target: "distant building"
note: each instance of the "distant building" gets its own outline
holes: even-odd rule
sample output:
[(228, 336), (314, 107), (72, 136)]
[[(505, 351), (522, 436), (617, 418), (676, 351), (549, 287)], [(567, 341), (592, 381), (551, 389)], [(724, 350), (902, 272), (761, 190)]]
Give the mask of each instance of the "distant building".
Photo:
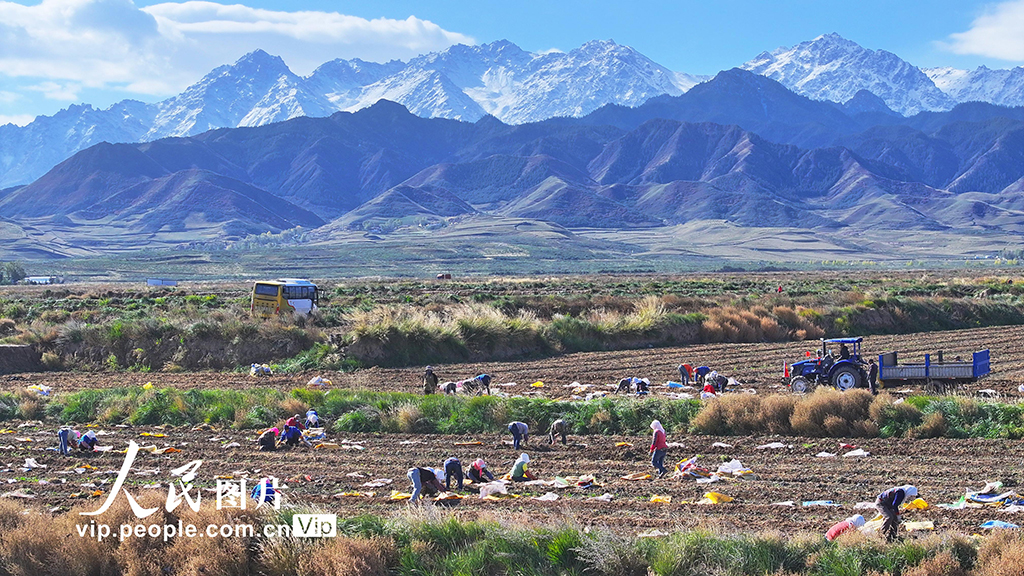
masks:
[(147, 286), (177, 286), (178, 284), (177, 280), (161, 279), (147, 279)]
[(50, 276), (30, 276), (23, 279), (23, 283), (31, 285), (45, 285), (56, 284), (60, 283), (60, 279), (56, 277)]

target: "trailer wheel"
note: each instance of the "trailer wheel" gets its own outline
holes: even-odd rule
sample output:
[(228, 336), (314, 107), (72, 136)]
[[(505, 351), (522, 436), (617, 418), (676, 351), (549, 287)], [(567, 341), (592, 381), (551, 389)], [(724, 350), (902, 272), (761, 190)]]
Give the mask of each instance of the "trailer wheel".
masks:
[(841, 391), (845, 391), (854, 388), (859, 387), (861, 383), (861, 376), (855, 368), (848, 366), (842, 366), (832, 376), (832, 383), (834, 387)]
[(811, 385), (808, 379), (804, 377), (800, 376), (796, 376), (791, 379), (790, 384), (790, 389), (795, 393), (803, 394), (809, 391)]

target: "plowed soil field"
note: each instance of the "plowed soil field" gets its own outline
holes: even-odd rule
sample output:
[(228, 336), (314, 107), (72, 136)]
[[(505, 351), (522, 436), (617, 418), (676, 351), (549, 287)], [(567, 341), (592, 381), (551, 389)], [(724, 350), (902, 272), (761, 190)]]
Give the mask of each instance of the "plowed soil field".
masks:
[[(647, 377), (655, 385), (680, 378), (676, 367), (685, 361), (695, 365), (707, 365), (762, 393), (780, 389), (783, 363), (800, 360), (821, 345), (816, 341), (801, 342), (740, 344), (710, 344), (668, 348), (582, 353), (535, 360), (465, 364), (435, 365), (435, 371), (442, 380), (461, 380), (484, 372), (493, 375), (492, 390), (512, 394), (570, 398), (575, 382), (596, 386), (595, 390), (609, 390), (623, 376)], [(892, 350), (899, 351), (901, 362), (923, 362), (923, 355), (941, 350), (947, 360), (959, 355), (969, 359), (972, 352), (986, 348), (991, 350), (992, 374), (965, 390), (992, 389), (1010, 398), (1021, 397), (1017, 387), (1024, 382), (1024, 326), (1009, 326), (864, 338), (862, 353), (865, 358)], [(223, 388), (274, 387), (286, 390), (303, 386), (315, 373), (280, 375), (256, 379), (242, 373), (119, 373), (37, 373), (0, 376), (0, 390), (12, 390), (35, 383), (47, 384), (59, 391), (141, 385), (150, 382), (159, 387), (196, 388)], [(386, 390), (422, 393), (422, 366), (402, 369), (373, 368), (349, 373), (321, 374), (331, 379), (334, 388)], [(537, 380), (544, 383), (543, 389), (528, 386)], [(668, 392), (667, 388), (656, 388), (655, 392)], [(499, 386), (510, 383), (516, 386)]]
[[(623, 480), (622, 475), (650, 471), (646, 437), (573, 437), (567, 446), (530, 439), (531, 471), (547, 481), (558, 475), (594, 474), (599, 487), (558, 489), (516, 484), (509, 491), (520, 497), (485, 502), (469, 491), (453, 512), (465, 518), (493, 518), (521, 524), (571, 522), (586, 526), (607, 526), (626, 533), (651, 528), (714, 527), (728, 532), (770, 529), (789, 533), (826, 530), (832, 523), (853, 514), (856, 503), (870, 501), (884, 488), (908, 482), (918, 485), (921, 497), (933, 504), (953, 502), (968, 489), (979, 489), (986, 480), (1000, 480), (1012, 488), (1024, 480), (1022, 442), (987, 440), (867, 440), (856, 443), (872, 455), (845, 459), (836, 439), (670, 437), (669, 463), (701, 453), (703, 464), (715, 468), (723, 460), (735, 457), (756, 473), (754, 478), (700, 485), (691, 479)], [(65, 510), (76, 504), (98, 508), (107, 495), (125, 456), (119, 453), (129, 440), (181, 449), (179, 453), (159, 455), (139, 453), (126, 486), (136, 497), (146, 493), (167, 494), (170, 471), (198, 458), (203, 461), (195, 481), (207, 506), (215, 503), (215, 475), (249, 478), (249, 487), (264, 474), (282, 479), (285, 502), (311, 503), (342, 516), (371, 513), (385, 516), (409, 506), (407, 502), (390, 500), (391, 490), (412, 491), (405, 472), (413, 465), (440, 467), (443, 459), (456, 454), (466, 463), (483, 456), (499, 475), (509, 470), (517, 453), (501, 435), (481, 435), (475, 438), (423, 435), (345, 435), (331, 440), (363, 447), (329, 451), (302, 448), (265, 453), (255, 451), (251, 434), (232, 431), (174, 429), (102, 428), (101, 444), (115, 447), (113, 452), (63, 457), (46, 448), (56, 444), (54, 431), (24, 428), (0, 437), (7, 447), (0, 451), (0, 492), (12, 499), (27, 494), (26, 506)], [(947, 510), (934, 508), (908, 513), (908, 520), (932, 520), (938, 529), (970, 533), (984, 520), (1015, 518), (993, 510)], [(716, 505), (691, 504), (712, 489), (736, 500)], [(834, 500), (840, 507), (802, 506), (802, 501)], [(362, 483), (383, 477), (394, 481), (380, 488), (363, 487)], [(550, 490), (559, 495), (554, 503), (532, 500)], [(27, 457), (47, 468), (21, 469)], [(757, 449), (768, 442), (783, 442), (785, 449)], [(671, 503), (650, 503), (652, 495), (671, 496)], [(611, 503), (587, 500), (606, 493), (614, 495)], [(351, 491), (376, 492), (371, 496), (339, 496)], [(142, 431), (167, 434), (164, 438), (140, 437)], [(840, 454), (835, 458), (816, 457), (822, 451)], [(470, 440), (483, 442), (473, 446), (455, 445)], [(615, 442), (630, 442), (633, 447), (616, 447)], [(223, 448), (229, 442), (240, 442), (241, 447)], [(733, 447), (712, 446), (721, 441)], [(777, 505), (790, 500), (796, 505)]]
[[(754, 471), (754, 478), (703, 485), (680, 479), (623, 480), (622, 475), (650, 471), (647, 437), (584, 436), (571, 438), (569, 446), (548, 446), (546, 438), (531, 438), (531, 469), (543, 479), (592, 473), (600, 487), (559, 489), (515, 484), (510, 491), (519, 497), (490, 502), (468, 497), (452, 509), (456, 515), (516, 522), (571, 522), (626, 531), (704, 526), (730, 531), (769, 529), (791, 532), (824, 530), (887, 487), (908, 482), (917, 485), (923, 498), (933, 504), (952, 502), (969, 489), (978, 489), (988, 480), (1000, 480), (1011, 489), (1024, 482), (1024, 442), (1003, 440), (853, 440), (871, 456), (844, 458), (839, 439), (673, 436), (667, 464), (701, 453), (703, 465), (712, 468), (733, 457)], [(504, 435), (486, 434), (474, 438), (432, 435), (334, 435), (331, 442), (360, 447), (328, 451), (303, 448), (264, 454), (256, 451), (249, 431), (101, 427), (101, 444), (114, 447), (111, 452), (65, 457), (55, 454), (55, 430), (7, 424), (14, 432), (0, 434), (0, 493), (10, 498), (25, 496), (26, 505), (64, 511), (76, 504), (101, 503), (106, 496), (130, 439), (160, 447), (173, 446), (182, 452), (159, 455), (140, 453), (127, 486), (134, 493), (167, 491), (172, 469), (201, 458), (197, 482), (209, 503), (218, 474), (255, 480), (269, 473), (283, 480), (286, 501), (311, 503), (344, 516), (359, 513), (387, 514), (404, 508), (408, 503), (389, 500), (391, 490), (410, 491), (406, 470), (413, 466), (436, 466), (453, 454), (466, 463), (483, 456), (498, 474), (507, 472), (517, 454)], [(493, 375), (495, 383), (517, 382), (516, 386), (499, 387), (503, 392), (568, 398), (573, 381), (605, 388), (627, 374), (648, 377), (655, 383), (677, 379), (676, 366), (683, 361), (712, 366), (763, 394), (777, 389), (783, 361), (797, 360), (817, 343), (805, 343), (700, 345), (680, 348), (577, 354), (543, 360), (437, 366), (442, 379), (462, 379), (484, 371)], [(898, 349), (904, 361), (918, 360), (923, 353), (943, 350), (947, 358), (988, 347), (992, 350), (993, 375), (967, 389), (993, 388), (1009, 398), (1020, 397), (1017, 387), (1024, 381), (1024, 327), (995, 328), (866, 338), (866, 354)], [(0, 389), (10, 390), (41, 382), (61, 391), (119, 386), (137, 386), (149, 381), (160, 386), (222, 388), (271, 386), (288, 389), (303, 385), (312, 374), (277, 376), (257, 380), (241, 374), (95, 374), (45, 373), (3, 376)], [(405, 369), (370, 369), (348, 374), (330, 374), (334, 387), (419, 392), (421, 367)], [(984, 520), (1014, 518), (992, 509), (952, 511), (936, 508), (908, 513), (908, 520), (933, 520), (937, 528), (969, 533)], [(690, 504), (711, 489), (736, 499), (720, 505)], [(380, 477), (394, 480), (381, 488), (363, 487), (363, 483)], [(834, 500), (840, 507), (801, 506), (811, 500)], [(554, 503), (532, 500), (550, 490), (559, 495)], [(671, 496), (671, 504), (650, 503), (652, 495)], [(588, 500), (605, 492), (614, 495), (611, 503)], [(22, 469), (27, 457), (47, 467)], [(785, 449), (757, 449), (771, 442), (783, 442)], [(351, 491), (376, 492), (371, 496), (339, 496)], [(546, 384), (541, 389), (528, 386), (538, 379)], [(829, 458), (815, 456), (822, 451), (839, 454)], [(161, 438), (139, 435), (144, 432), (166, 434)], [(616, 447), (615, 442), (630, 442), (633, 447)], [(474, 440), (480, 445), (458, 446)], [(223, 448), (234, 441), (242, 446)]]

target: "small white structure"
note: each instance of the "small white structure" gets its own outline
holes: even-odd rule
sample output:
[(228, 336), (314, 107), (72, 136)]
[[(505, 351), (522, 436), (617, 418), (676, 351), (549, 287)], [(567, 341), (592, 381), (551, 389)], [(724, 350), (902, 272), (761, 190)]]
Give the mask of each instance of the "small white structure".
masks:
[(161, 279), (154, 279), (150, 278), (152, 279), (147, 279), (147, 286), (177, 286), (178, 284), (177, 280)]

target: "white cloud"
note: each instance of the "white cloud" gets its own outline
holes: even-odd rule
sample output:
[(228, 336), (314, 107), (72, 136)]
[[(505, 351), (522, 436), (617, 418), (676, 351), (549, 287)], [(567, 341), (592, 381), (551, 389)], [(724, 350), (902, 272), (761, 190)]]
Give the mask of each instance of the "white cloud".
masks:
[(984, 56), (1012, 61), (1024, 61), (1024, 0), (1012, 0), (988, 6), (984, 13), (976, 18), (966, 32), (950, 34), (950, 41), (940, 45), (954, 53)]
[(78, 94), (82, 87), (77, 84), (64, 84), (50, 81), (46, 81), (39, 84), (25, 87), (28, 90), (41, 92), (46, 98), (59, 101), (72, 102), (78, 100)]
[(218, 65), (229, 63), (257, 48), (282, 57), (296, 73), (306, 74), (319, 64), (335, 58), (360, 58), (367, 60), (407, 59), (427, 51), (442, 50), (453, 43), (475, 43), (472, 38), (445, 30), (431, 22), (410, 16), (406, 20), (360, 18), (332, 12), (297, 11), (289, 12), (258, 9), (238, 4), (226, 5), (206, 1), (168, 2), (139, 9), (132, 0), (44, 0), (33, 7), (0, 0), (0, 76), (44, 79), (56, 84), (43, 94), (65, 97), (73, 93), (72, 87), (115, 88), (144, 94), (163, 95), (176, 93)]
[(27, 114), (23, 115), (6, 115), (0, 114), (0, 126), (8, 124), (14, 124), (20, 126), (25, 126), (34, 120), (35, 116)]

